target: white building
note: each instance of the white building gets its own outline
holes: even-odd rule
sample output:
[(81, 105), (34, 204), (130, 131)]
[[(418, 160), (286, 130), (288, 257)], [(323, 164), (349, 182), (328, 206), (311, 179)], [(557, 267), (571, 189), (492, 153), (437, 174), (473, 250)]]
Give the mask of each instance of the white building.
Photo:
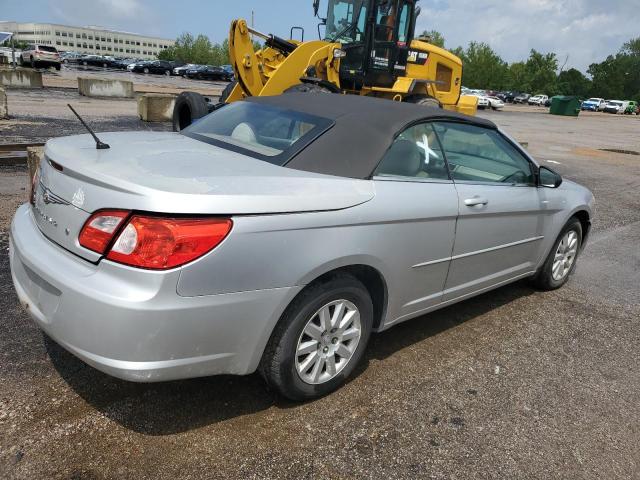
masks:
[(154, 59), (162, 50), (174, 45), (175, 41), (167, 39), (105, 29), (97, 26), (77, 27), (44, 23), (24, 23), (0, 21), (0, 31), (14, 32), (13, 40), (54, 46), (60, 51), (72, 51), (87, 54), (106, 55), (131, 58)]

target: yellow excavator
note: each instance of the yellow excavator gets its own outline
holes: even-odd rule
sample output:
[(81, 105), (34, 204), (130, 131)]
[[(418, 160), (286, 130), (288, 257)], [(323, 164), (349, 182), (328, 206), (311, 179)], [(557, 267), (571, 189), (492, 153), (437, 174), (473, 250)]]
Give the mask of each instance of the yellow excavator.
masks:
[[(291, 28), (302, 31), (301, 40), (284, 39), (271, 34), (264, 34), (248, 26), (245, 20), (239, 19), (232, 22), (229, 35), (229, 52), (235, 78), (222, 93), (218, 104), (213, 104), (194, 92), (185, 92), (178, 97), (174, 110), (174, 129), (179, 130), (218, 106), (252, 96), (269, 96), (292, 92), (320, 92), (363, 95), (398, 101), (434, 106), (467, 114), (474, 115), (477, 109), (477, 97), (461, 95), (462, 62), (457, 56), (430, 43), (427, 38), (414, 38), (415, 23), (420, 11), (416, 0), (329, 0), (326, 18), (318, 17), (320, 0), (313, 0), (314, 13), (320, 20), (318, 31), (324, 26), (324, 39), (304, 41), (304, 30), (299, 27)], [(253, 44), (256, 37), (264, 41), (263, 47), (256, 51)]]

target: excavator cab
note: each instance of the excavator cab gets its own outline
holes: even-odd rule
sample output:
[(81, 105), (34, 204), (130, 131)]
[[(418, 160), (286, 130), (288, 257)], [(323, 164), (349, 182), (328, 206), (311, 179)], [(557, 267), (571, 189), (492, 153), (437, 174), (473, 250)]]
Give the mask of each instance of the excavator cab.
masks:
[(340, 43), (343, 57), (340, 64), (340, 83), (343, 89), (360, 90), (365, 84), (380, 87), (392, 87), (399, 76), (405, 75), (410, 44), (412, 40), (416, 14), (415, 0), (329, 0), (325, 32), (325, 40), (332, 43)]

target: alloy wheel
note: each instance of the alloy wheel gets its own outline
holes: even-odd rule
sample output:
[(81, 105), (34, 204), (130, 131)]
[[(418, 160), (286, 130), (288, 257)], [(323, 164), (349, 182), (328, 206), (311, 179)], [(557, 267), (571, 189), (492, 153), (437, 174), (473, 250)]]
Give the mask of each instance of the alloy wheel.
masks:
[(351, 302), (344, 299), (340, 299), (328, 303), (316, 311), (307, 322), (298, 340), (295, 355), (295, 366), (300, 379), (307, 384), (319, 384), (327, 382), (336, 377), (347, 365), (356, 350), (362, 334), (362, 328), (359, 309)]
[(555, 281), (559, 281), (565, 278), (570, 271), (575, 261), (578, 245), (578, 233), (574, 230), (569, 230), (563, 237), (558, 246), (554, 258), (552, 269), (552, 276)]

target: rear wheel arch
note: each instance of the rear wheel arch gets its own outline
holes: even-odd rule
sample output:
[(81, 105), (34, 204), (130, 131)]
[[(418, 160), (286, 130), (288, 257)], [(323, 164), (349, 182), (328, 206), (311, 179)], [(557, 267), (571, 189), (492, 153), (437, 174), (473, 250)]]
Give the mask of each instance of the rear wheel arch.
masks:
[[(372, 299), (374, 316), (373, 325), (374, 332), (381, 326), (386, 313), (388, 301), (388, 292), (387, 283), (383, 275), (379, 269), (367, 264), (355, 263), (336, 267), (316, 276), (310, 281), (306, 285), (298, 294), (299, 295), (312, 286), (330, 281), (334, 277), (341, 274), (345, 274), (353, 276), (364, 285)], [(296, 296), (291, 303), (295, 302)]]

